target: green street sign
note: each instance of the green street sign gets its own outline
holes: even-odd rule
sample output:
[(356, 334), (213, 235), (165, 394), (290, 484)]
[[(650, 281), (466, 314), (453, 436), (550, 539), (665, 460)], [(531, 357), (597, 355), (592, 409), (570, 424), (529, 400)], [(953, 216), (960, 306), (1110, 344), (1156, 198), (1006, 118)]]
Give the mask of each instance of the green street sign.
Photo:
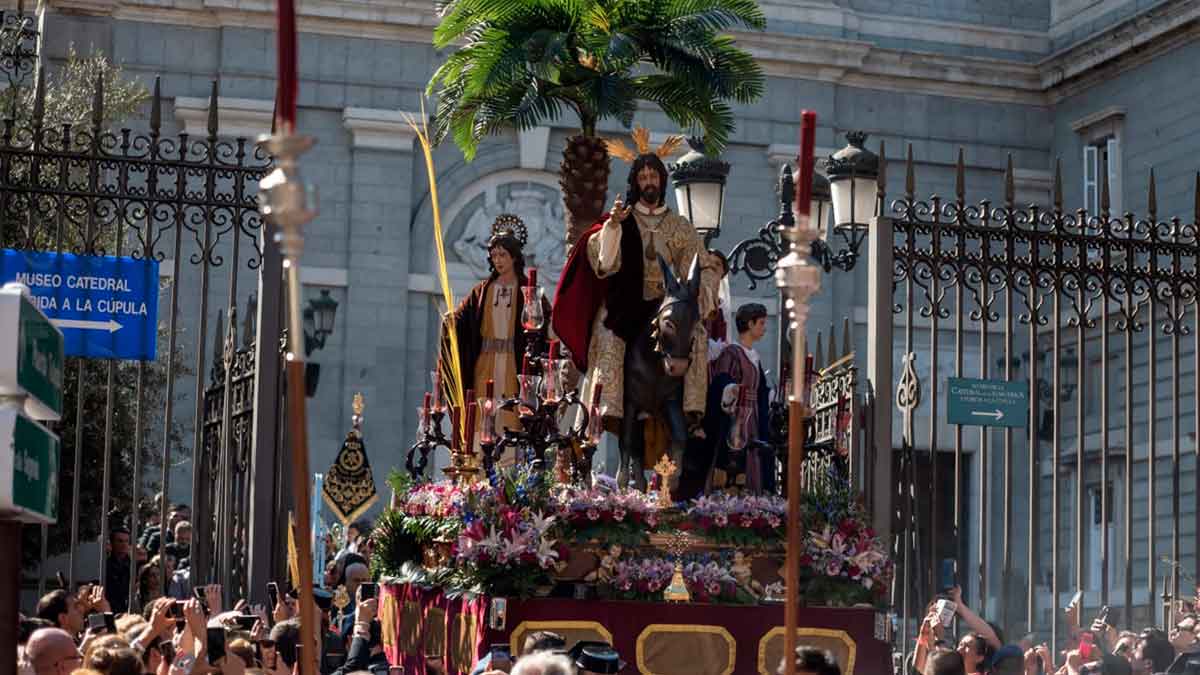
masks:
[(0, 411), (0, 478), (0, 517), (38, 524), (54, 524), (57, 520), (59, 480), (60, 441), (59, 437), (14, 407), (2, 407)]
[(25, 410), (34, 419), (56, 421), (61, 418), (63, 406), (63, 371), (64, 349), (62, 332), (43, 314), (18, 284), (7, 284), (0, 291), (0, 395), (25, 397)]
[(1026, 427), (1028, 419), (1028, 385), (1022, 382), (988, 379), (948, 378), (947, 401), (948, 422), (952, 424), (997, 427)]

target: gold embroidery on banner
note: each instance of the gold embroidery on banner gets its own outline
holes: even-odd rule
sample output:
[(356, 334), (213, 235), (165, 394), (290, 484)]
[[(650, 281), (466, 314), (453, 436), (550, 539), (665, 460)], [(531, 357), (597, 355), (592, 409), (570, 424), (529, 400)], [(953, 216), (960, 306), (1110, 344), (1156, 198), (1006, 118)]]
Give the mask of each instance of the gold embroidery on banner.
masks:
[[(842, 675), (853, 675), (856, 658), (856, 641), (844, 630), (817, 628), (802, 628), (797, 628), (797, 637), (814, 637), (840, 641), (845, 648), (847, 656), (844, 664), (839, 663), (842, 667)], [(779, 664), (772, 665), (766, 663), (768, 643), (774, 639), (782, 640), (787, 629), (783, 626), (776, 626), (765, 634), (759, 641), (757, 665), (759, 673), (763, 675), (775, 675)], [(779, 649), (782, 655), (783, 649)]]
[[(650, 669), (645, 657), (645, 643), (656, 634), (685, 633), (699, 633), (716, 635), (724, 639), (728, 647), (726, 668), (715, 675), (731, 675), (736, 667), (737, 645), (733, 637), (725, 628), (718, 626), (682, 624), (652, 624), (643, 629), (636, 642), (636, 661), (639, 672), (645, 675), (670, 675), (666, 673), (658, 673)], [(705, 671), (696, 670), (699, 674)]]

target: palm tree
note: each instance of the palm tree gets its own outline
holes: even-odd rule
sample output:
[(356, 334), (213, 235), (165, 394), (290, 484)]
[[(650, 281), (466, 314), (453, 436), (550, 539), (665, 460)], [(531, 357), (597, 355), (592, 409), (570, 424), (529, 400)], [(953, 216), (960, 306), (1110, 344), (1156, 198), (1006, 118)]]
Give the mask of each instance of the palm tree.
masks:
[(572, 243), (605, 211), (609, 165), (608, 151), (596, 132), (597, 122), (611, 117), (630, 127), (640, 100), (656, 104), (679, 128), (701, 133), (709, 150), (720, 153), (736, 125), (730, 102), (751, 103), (764, 92), (764, 76), (757, 62), (720, 31), (737, 27), (764, 30), (767, 20), (754, 0), (451, 0), (438, 7), (442, 19), (434, 34), (435, 48), (462, 44), (432, 76), (427, 93), (436, 93), (435, 142), (451, 137), (470, 161), (483, 138), (512, 126), (524, 131), (559, 117), (565, 109), (574, 111), (580, 121), (580, 132), (568, 139), (559, 171), (566, 210), (568, 244)]

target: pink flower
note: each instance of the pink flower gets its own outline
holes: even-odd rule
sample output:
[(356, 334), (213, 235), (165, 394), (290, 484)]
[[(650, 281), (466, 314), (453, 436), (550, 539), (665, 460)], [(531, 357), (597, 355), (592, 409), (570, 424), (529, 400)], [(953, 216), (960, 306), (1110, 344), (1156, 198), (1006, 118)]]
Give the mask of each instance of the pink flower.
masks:
[(586, 514), (588, 519), (592, 521), (596, 521), (600, 519), (600, 514), (598, 510), (594, 508), (589, 508)]
[(621, 522), (625, 519), (626, 515), (626, 509), (619, 507), (615, 507), (612, 513), (613, 519), (617, 522)]
[(657, 515), (653, 513), (649, 513), (646, 517), (646, 523), (649, 527), (653, 528), (657, 526), (658, 522)]
[(713, 520), (715, 525), (719, 527), (725, 527), (728, 523), (728, 518), (726, 514), (722, 513), (717, 513)]

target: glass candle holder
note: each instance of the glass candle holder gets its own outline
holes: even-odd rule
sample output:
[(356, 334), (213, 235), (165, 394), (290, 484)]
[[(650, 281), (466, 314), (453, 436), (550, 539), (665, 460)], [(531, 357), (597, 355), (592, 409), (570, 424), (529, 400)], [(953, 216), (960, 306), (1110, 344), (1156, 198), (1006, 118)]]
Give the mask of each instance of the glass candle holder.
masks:
[(533, 331), (540, 330), (544, 324), (545, 318), (542, 303), (542, 293), (540, 287), (536, 286), (526, 286), (521, 289), (524, 295), (524, 301), (522, 313), (522, 325), (525, 330)]
[(539, 407), (538, 392), (542, 377), (534, 375), (520, 375), (518, 378), (520, 385), (520, 391), (519, 398), (523, 405), (532, 411), (536, 411)]
[(544, 376), (542, 384), (543, 398), (548, 403), (558, 402), (563, 397), (563, 368), (565, 361), (561, 359), (543, 359)]
[(480, 443), (487, 444), (495, 443), (497, 439), (496, 428), (496, 416), (498, 408), (496, 401), (491, 398), (483, 397), (478, 400), (480, 415), (479, 429), (480, 431)]

